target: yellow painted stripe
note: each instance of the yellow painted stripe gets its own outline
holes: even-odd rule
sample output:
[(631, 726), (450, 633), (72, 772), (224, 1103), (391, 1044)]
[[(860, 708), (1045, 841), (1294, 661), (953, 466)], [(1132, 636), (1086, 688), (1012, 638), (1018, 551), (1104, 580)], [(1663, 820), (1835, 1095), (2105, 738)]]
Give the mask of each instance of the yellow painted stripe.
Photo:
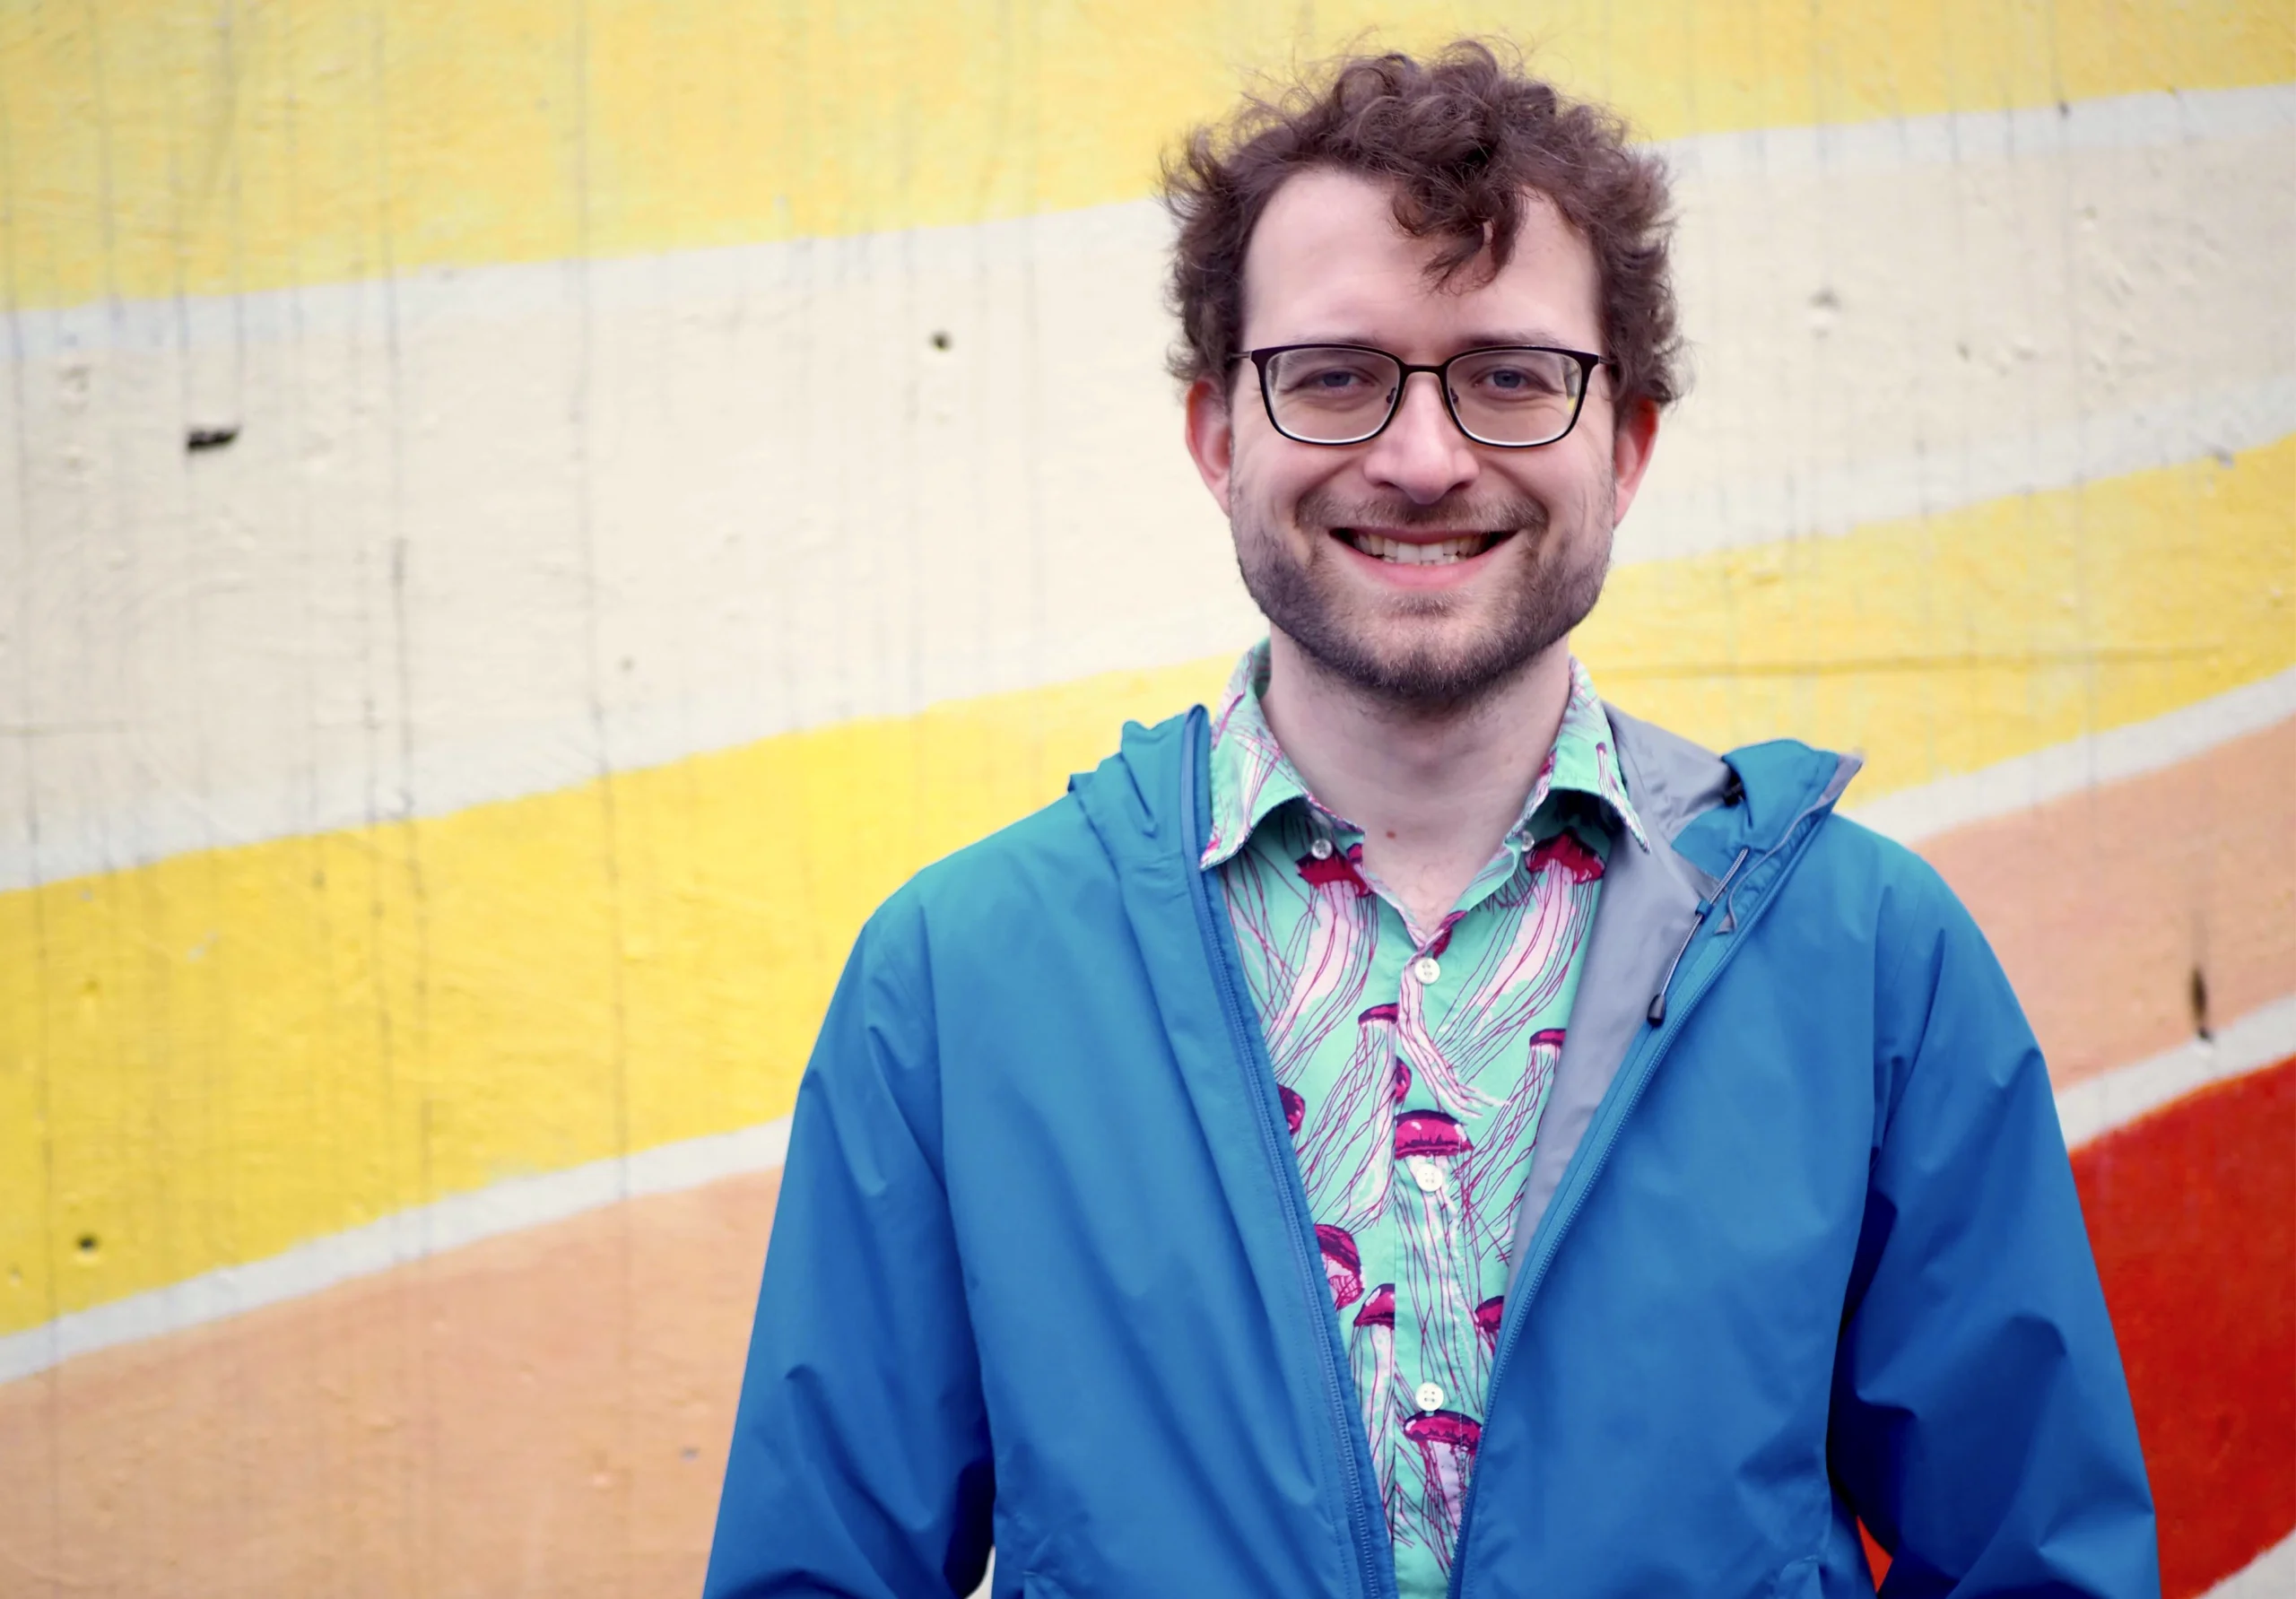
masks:
[[(912, 718), (847, 724), (431, 820), (203, 853), (0, 898), (0, 1333), (494, 1182), (783, 1115), (834, 975), (860, 918), (918, 865), (1042, 802), (1106, 750), (1120, 717), (1160, 715), (1217, 688), (1223, 661), (949, 705)], [(2256, 451), (1801, 543), (1622, 570), (1581, 642), (1605, 691), (1637, 710), (1718, 744), (1788, 733), (1871, 753), (1864, 798), (2161, 714), (2296, 664), (2296, 548), (2286, 536), (2286, 506), (2296, 502), (2296, 436)]]
[[(1526, 13), (1506, 0), (1348, 0), (1304, 9), (1283, 0), (1174, 0), (1153, 8), (961, 3), (755, 5), (726, 0), (320, 0), (288, 7), (246, 0), (93, 0), (84, 6), (0, 6), (0, 297), (16, 308), (280, 287), (434, 266), (617, 255), (1010, 217), (1139, 196), (1178, 129), (1228, 105), (1245, 68), (1315, 55), (1363, 35), (1420, 46), (1464, 30), (1521, 30)], [(2158, 90), (2246, 86), (2296, 78), (2296, 14), (2240, 0), (2059, 0), (2048, 5), (1966, 0), (1885, 7), (1811, 6), (1797, 0), (1660, 0), (1623, 19), (1609, 0), (1557, 0), (1535, 15), (1547, 71), (1622, 106), (1648, 137), (2009, 107)]]

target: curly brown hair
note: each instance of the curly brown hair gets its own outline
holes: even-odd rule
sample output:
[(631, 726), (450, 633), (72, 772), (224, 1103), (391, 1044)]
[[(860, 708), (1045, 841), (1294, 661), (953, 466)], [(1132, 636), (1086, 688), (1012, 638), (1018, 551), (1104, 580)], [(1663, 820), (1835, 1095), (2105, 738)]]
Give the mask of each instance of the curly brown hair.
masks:
[(1179, 225), (1170, 290), (1183, 328), (1170, 365), (1183, 383), (1227, 371), (1241, 340), (1244, 261), (1256, 222), (1283, 180), (1307, 169), (1333, 169), (1393, 183), (1395, 221), (1408, 235), (1441, 243), (1427, 268), (1431, 283), (1449, 283), (1489, 251), (1492, 271), (1509, 262), (1521, 225), (1526, 191), (1544, 195), (1591, 248), (1600, 275), (1604, 343), (1613, 361), (1621, 407), (1646, 398), (1662, 407), (1678, 398), (1681, 342), (1669, 268), (1670, 213), (1666, 169), (1656, 156), (1631, 149), (1622, 119), (1602, 107), (1571, 100), (1525, 71), (1511, 48), (1470, 39), (1456, 41), (1424, 60), (1399, 53), (1344, 56), (1274, 96), (1250, 96), (1225, 123), (1196, 128), (1162, 168), (1162, 198)]

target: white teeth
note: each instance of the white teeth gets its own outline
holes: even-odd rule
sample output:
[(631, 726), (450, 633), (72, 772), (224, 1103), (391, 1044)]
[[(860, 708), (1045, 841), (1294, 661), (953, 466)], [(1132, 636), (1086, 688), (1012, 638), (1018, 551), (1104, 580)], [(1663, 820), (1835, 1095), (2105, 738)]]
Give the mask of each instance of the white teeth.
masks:
[(1408, 543), (1367, 533), (1350, 532), (1347, 538), (1355, 549), (1380, 560), (1405, 565), (1448, 564), (1471, 558), (1481, 552), (1487, 540), (1484, 534), (1477, 534), (1426, 543)]

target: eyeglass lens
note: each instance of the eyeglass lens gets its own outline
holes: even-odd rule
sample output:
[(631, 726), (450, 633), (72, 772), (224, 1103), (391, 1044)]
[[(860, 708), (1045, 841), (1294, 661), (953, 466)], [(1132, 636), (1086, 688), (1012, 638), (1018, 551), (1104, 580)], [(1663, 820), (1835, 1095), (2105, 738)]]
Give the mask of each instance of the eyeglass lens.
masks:
[[(1517, 446), (1547, 443), (1568, 432), (1579, 404), (1586, 374), (1578, 361), (1557, 352), (1530, 347), (1469, 351), (1450, 362), (1443, 374), (1453, 414), (1468, 435), (1484, 443)], [(1400, 397), (1401, 365), (1395, 358), (1368, 350), (1335, 346), (1291, 349), (1268, 358), (1265, 387), (1272, 418), (1282, 432), (1314, 443), (1349, 443), (1370, 438), (1384, 426)]]

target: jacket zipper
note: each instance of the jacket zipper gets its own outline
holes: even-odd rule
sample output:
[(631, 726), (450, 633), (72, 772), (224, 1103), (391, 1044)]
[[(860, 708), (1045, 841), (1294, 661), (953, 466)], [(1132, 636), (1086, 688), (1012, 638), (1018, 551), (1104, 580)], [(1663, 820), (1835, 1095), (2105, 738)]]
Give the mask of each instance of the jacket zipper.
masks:
[[(1206, 874), (1191, 860), (1185, 864), (1191, 899), (1239, 1062), (1243, 1067), (1263, 1145), (1284, 1206), (1285, 1230), (1297, 1271), (1312, 1306), (1328, 1290), (1319, 1261), (1309, 1259), (1305, 1242), (1308, 1230), (1297, 1186), (1284, 1160), (1284, 1147), (1276, 1137), (1273, 1100), (1261, 1076), (1273, 1077), (1272, 1066), (1259, 1072), (1265, 1052), (1245, 1006), (1225, 944), (1219, 938)], [(1328, 1330), (1318, 1325), (1314, 1340), (1335, 1438), (1363, 1595), (1381, 1595), (1378, 1563), (1352, 1436), (1357, 1419), (1343, 1386)], [(1196, 799), (1200, 709), (1190, 717), (1181, 764), (1183, 847), (1197, 847), (1201, 837)]]
[[(1646, 1011), (1646, 1019), (1652, 1027), (1663, 1025), (1666, 1016), (1665, 996), (1682, 960), (1708, 917), (1730, 889), (1731, 883), (1750, 854), (1749, 849), (1741, 849), (1712, 896), (1699, 902), (1692, 926), (1685, 933), (1665, 969)], [(1726, 916), (1723, 930), (1729, 931), (1732, 924)]]
[[(1774, 899), (1777, 883), (1751, 910), (1737, 942), (1709, 968), (1671, 1015), (1663, 1003), (1666, 987), (1712, 907), (1703, 904), (1691, 935), (1677, 952), (1651, 1005), (1650, 1033), (1638, 1042), (1643, 1055), (1619, 1112), (1607, 1128), (1598, 1147), (1588, 1154), (1588, 1174), (1559, 1219), (1535, 1271), (1508, 1299), (1504, 1324), (1486, 1386), (1485, 1414), (1490, 1415), (1501, 1375), (1535, 1298), (1568, 1230), (1581, 1210), (1613, 1148), (1665, 1055), (1700, 1002), (1726, 969), (1740, 943)], [(1448, 1599), (1463, 1599), (1467, 1569), (1465, 1558), (1483, 1473), (1478, 1470), (1469, 1481), (1448, 1591)], [(1786, 848), (1802, 825), (1821, 805), (1806, 806), (1787, 826), (1786, 837), (1754, 863), (1757, 866)], [(1742, 850), (1725, 882), (1736, 875), (1747, 852)]]

